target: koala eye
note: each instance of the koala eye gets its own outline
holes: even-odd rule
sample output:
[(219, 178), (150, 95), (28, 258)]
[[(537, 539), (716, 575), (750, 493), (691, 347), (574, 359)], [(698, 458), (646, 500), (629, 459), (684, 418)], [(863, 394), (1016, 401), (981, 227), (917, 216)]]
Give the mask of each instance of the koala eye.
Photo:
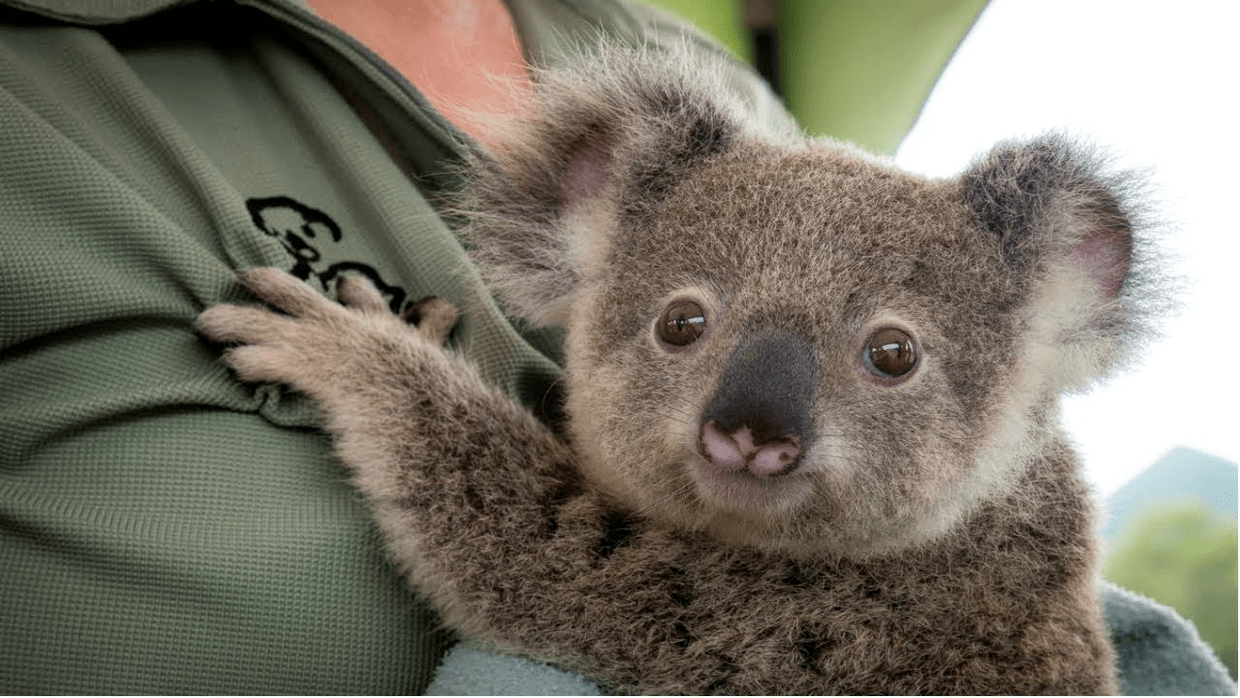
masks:
[(698, 340), (706, 329), (706, 317), (702, 308), (698, 303), (688, 300), (678, 300), (671, 303), (662, 314), (657, 327), (658, 338), (670, 346), (681, 347), (689, 345)]
[(884, 328), (873, 334), (863, 348), (862, 361), (866, 368), (877, 377), (890, 379), (905, 376), (916, 366), (918, 357), (916, 347), (911, 337), (904, 331), (893, 328)]

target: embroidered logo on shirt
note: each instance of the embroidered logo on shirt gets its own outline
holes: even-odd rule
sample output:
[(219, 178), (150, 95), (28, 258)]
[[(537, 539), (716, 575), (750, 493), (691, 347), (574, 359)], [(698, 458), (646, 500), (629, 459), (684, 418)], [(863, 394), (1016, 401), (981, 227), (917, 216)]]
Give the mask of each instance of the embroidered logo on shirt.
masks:
[(324, 292), (334, 292), (334, 283), (347, 272), (367, 277), (385, 297), (393, 313), (400, 313), (405, 310), (407, 294), (403, 288), (386, 282), (375, 268), (362, 262), (350, 261), (324, 262), (325, 252), (341, 241), (343, 234), (340, 226), (324, 212), (285, 196), (250, 198), (245, 203), (254, 225), (265, 234), (276, 238), (293, 259), (293, 267), (287, 271), (306, 282), (316, 281)]

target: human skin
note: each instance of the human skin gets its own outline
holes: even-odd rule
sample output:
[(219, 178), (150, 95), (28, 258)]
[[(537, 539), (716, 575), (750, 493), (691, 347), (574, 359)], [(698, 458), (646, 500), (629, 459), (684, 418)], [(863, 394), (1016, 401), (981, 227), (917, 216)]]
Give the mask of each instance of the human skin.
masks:
[(490, 144), (485, 125), (488, 115), (518, 113), (528, 90), (529, 78), (513, 22), (501, 0), (310, 0), (309, 4), (321, 16), (368, 46), (412, 83), (444, 117), (483, 144)]

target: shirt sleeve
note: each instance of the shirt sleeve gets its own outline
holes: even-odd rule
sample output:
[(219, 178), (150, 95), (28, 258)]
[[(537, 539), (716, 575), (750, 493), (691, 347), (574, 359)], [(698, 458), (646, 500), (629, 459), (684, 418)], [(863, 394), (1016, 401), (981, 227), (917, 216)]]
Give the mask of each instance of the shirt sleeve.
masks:
[(1172, 609), (1128, 590), (1106, 583), (1103, 588), (1104, 613), (1112, 634), (1112, 641), (1116, 651), (1122, 692), (1126, 695), (1237, 695), (1237, 686), (1216, 654), (1200, 637), (1195, 627)]

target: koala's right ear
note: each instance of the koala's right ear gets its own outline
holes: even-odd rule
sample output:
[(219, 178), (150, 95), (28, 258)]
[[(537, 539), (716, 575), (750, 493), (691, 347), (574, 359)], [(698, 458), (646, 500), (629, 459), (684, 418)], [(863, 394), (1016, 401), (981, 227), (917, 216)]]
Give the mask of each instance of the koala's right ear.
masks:
[(726, 150), (744, 126), (743, 108), (730, 102), (717, 58), (683, 50), (664, 52), (605, 46), (601, 53), (581, 59), (572, 71), (546, 70), (535, 73), (533, 100), (528, 113), (508, 124), (490, 155), (475, 160), (461, 208), (469, 222), (461, 233), (488, 286), (512, 313), (540, 324), (558, 323), (565, 317), (575, 289), (595, 270), (601, 270), (618, 231), (643, 224), (656, 214), (673, 185), (710, 158)]
[(1167, 307), (1168, 281), (1150, 268), (1153, 258), (1145, 248), (1150, 242), (1147, 187), (1141, 173), (1111, 171), (1107, 159), (1085, 145), (1051, 133), (1025, 143), (1009, 142), (1000, 144), (962, 175), (962, 193), (980, 225), (996, 237), (1017, 287), (1027, 290), (1029, 341), (1053, 349), (1059, 359), (1055, 367), (1062, 387), (1078, 388), (1122, 364), (1148, 331), (1151, 319)]

